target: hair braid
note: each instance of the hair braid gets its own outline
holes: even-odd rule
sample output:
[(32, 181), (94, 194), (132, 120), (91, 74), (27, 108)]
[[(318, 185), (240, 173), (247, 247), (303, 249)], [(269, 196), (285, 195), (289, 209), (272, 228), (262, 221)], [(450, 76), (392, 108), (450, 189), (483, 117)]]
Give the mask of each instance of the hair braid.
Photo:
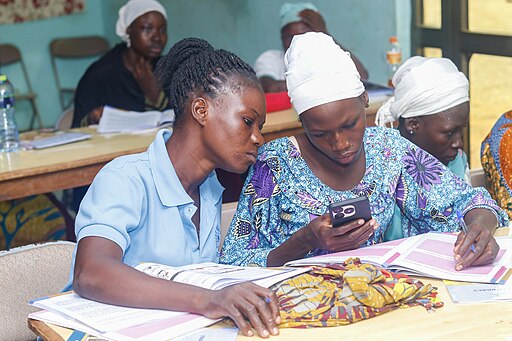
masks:
[(239, 76), (244, 78), (248, 85), (260, 87), (259, 83), (252, 67), (235, 54), (222, 49), (215, 50), (209, 43), (204, 40), (196, 38), (186, 38), (175, 44), (166, 55), (159, 60), (155, 72), (166, 93), (175, 112), (176, 118), (175, 126), (180, 121), (189, 95), (197, 90), (202, 91), (211, 98), (215, 98), (217, 94), (227, 88), (232, 88), (241, 84), (229, 82), (229, 76)]

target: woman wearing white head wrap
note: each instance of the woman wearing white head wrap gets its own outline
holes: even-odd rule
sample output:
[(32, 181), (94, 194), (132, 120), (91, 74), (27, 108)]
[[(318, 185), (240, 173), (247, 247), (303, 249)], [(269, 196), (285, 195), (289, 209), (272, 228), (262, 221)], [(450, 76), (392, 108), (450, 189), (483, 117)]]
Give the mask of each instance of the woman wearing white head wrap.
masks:
[[(80, 80), (75, 95), (74, 106), (73, 127), (85, 126), (98, 123), (103, 111), (103, 107), (107, 105), (113, 107), (136, 112), (155, 110), (163, 111), (169, 108), (169, 101), (153, 74), (153, 70), (167, 42), (167, 15), (164, 8), (155, 0), (129, 0), (119, 11), (119, 17), (116, 27), (117, 34), (125, 41), (117, 45), (90, 66)], [(74, 188), (72, 209), (76, 212), (88, 187)]]
[[(465, 184), (433, 157), (404, 138), (395, 130), (378, 127), (366, 128), (365, 109), (368, 98), (352, 60), (330, 37), (322, 33), (311, 32), (294, 37), (285, 57), (287, 85), (292, 102), (296, 108), (305, 133), (268, 142), (260, 149), (258, 159), (250, 171), (221, 254), (221, 262), (236, 264), (281, 265), (288, 261), (308, 256), (351, 249), (381, 241), (391, 223), (395, 205), (399, 205), (404, 214), (403, 235), (407, 237), (430, 231), (459, 231), (459, 223), (452, 212), (459, 210), (464, 213), (470, 232), (466, 238), (462, 233), (455, 249), (456, 269), (492, 261), (498, 252), (498, 247), (491, 235), (499, 220), (500, 225), (507, 222), (507, 217), (495, 204), (484, 189), (475, 189)], [(367, 221), (359, 219), (333, 229), (328, 211), (328, 204), (364, 195), (368, 197), (373, 218)], [(465, 253), (473, 242), (478, 243), (477, 252)]]
[[(401, 134), (417, 145), (431, 154), (446, 165), (458, 158), (460, 161), (462, 154), (462, 132), (469, 120), (469, 82), (463, 73), (458, 71), (457, 67), (447, 58), (428, 58), (416, 56), (407, 60), (398, 70), (392, 80), (395, 87), (395, 94), (379, 110), (377, 116), (377, 124), (383, 126), (387, 123), (398, 121), (398, 128)], [(457, 175), (464, 177), (464, 167), (457, 167)]]
[[(469, 83), (466, 77), (448, 58), (428, 58), (416, 56), (407, 60), (397, 71), (392, 80), (395, 90), (394, 96), (389, 99), (378, 111), (376, 121), (377, 125), (384, 126), (389, 123), (398, 121), (398, 129), (400, 134), (436, 158), (458, 176), (470, 184), (469, 167), (466, 155), (462, 149), (463, 145), (462, 140), (463, 130), (469, 119)], [(392, 226), (387, 232), (386, 237), (392, 239), (402, 236), (400, 208), (396, 207)]]
[[(297, 3), (284, 3), (281, 8), (279, 13), (281, 34), (282, 50), (267, 50), (258, 57), (255, 63), (255, 71), (261, 82), (265, 92), (282, 92), (287, 91), (285, 80), (285, 67), (283, 61), (284, 53), (289, 47), (292, 40), (293, 36), (310, 32), (321, 32), (328, 34), (325, 21), (321, 14), (315, 5), (309, 2), (301, 2)], [(354, 54), (350, 55), (363, 79), (368, 79), (368, 72), (359, 59)]]
[(153, 0), (129, 0), (125, 5), (120, 8), (119, 12), (119, 16), (116, 25), (116, 33), (122, 40), (126, 42), (129, 48), (131, 44), (130, 37), (127, 30), (134, 21), (141, 16), (147, 13), (152, 12), (159, 12), (167, 21), (167, 14), (164, 7), (157, 1)]
[(168, 101), (154, 77), (153, 69), (167, 42), (167, 14), (161, 4), (154, 0), (129, 0), (119, 11), (119, 16), (116, 26), (116, 32), (123, 42), (117, 45), (104, 56), (89, 67), (79, 83), (75, 97), (74, 127), (97, 123), (101, 115), (102, 109), (106, 105), (132, 111), (163, 110), (168, 108)]

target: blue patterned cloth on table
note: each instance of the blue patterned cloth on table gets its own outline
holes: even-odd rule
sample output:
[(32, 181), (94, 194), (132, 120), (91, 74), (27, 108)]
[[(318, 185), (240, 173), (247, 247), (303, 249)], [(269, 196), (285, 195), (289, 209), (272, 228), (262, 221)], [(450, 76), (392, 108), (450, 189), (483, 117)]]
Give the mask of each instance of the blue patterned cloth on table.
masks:
[[(312, 172), (298, 150), (289, 138), (283, 138), (272, 141), (260, 148), (258, 159), (250, 170), (233, 220), (221, 252), (221, 263), (266, 266), (268, 253), (285, 241), (298, 230), (327, 211), (329, 203), (365, 195), (369, 198), (372, 214), (379, 224), (373, 238), (363, 245), (383, 241), (385, 233), (390, 225), (396, 204), (402, 212), (402, 236), (407, 237), (432, 231), (452, 232), (460, 230), (455, 215), (456, 209), (464, 213), (471, 209), (478, 207), (489, 209), (496, 215), (501, 226), (508, 222), (507, 216), (483, 188), (472, 188), (432, 156), (401, 136), (396, 130), (378, 127), (366, 128), (363, 142), (366, 159), (366, 172), (358, 185), (348, 191), (337, 191), (327, 186)], [(314, 250), (307, 255), (312, 256), (328, 253), (323, 250)]]

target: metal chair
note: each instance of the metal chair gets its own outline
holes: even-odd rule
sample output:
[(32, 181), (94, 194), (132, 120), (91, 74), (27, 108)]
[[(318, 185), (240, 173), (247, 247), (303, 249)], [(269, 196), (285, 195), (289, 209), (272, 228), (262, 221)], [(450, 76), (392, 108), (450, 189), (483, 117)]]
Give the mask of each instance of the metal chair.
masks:
[[(26, 88), (26, 92), (16, 94), (16, 101), (24, 100), (29, 101), (32, 109), (32, 115), (30, 120), (29, 129), (30, 130), (34, 129), (34, 124), (36, 120), (40, 129), (43, 127), (42, 121), (36, 104), (36, 94), (33, 92), (26, 67), (20, 52), (18, 48), (14, 45), (10, 44), (4, 44), (0, 46), (0, 66), (13, 65), (18, 64), (21, 69), (21, 74), (23, 75), (23, 79)], [(13, 82), (15, 85), (19, 85), (19, 82), (15, 81)]]
[[(83, 36), (85, 37), (62, 38), (54, 39), (50, 44), (50, 52), (51, 62), (62, 109), (63, 110), (67, 109), (73, 102), (73, 97), (76, 87), (71, 87), (63, 85), (58, 70), (59, 70), (57, 60), (61, 59), (65, 59), (69, 60), (74, 59), (83, 59), (103, 55), (109, 48), (108, 42), (105, 38), (98, 36)], [(66, 101), (66, 94), (69, 94), (71, 98)]]

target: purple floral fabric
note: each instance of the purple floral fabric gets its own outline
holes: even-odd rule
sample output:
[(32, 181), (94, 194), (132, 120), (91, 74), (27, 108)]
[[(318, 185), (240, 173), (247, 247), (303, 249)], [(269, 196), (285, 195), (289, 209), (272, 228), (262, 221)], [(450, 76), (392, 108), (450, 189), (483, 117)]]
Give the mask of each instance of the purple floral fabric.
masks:
[[(268, 253), (284, 242), (297, 231), (327, 211), (329, 203), (364, 195), (369, 198), (372, 215), (380, 224), (369, 244), (383, 241), (393, 225), (393, 217), (396, 209), (403, 222), (399, 226), (399, 235), (406, 237), (432, 231), (453, 232), (459, 229), (454, 213), (457, 209), (464, 213), (475, 207), (482, 207), (492, 210), (497, 216), (501, 224), (508, 224), (506, 214), (501, 211), (483, 188), (472, 188), (433, 157), (402, 137), (396, 130), (376, 127), (365, 130), (364, 145), (366, 160), (366, 172), (358, 185), (348, 191), (337, 191), (324, 184), (308, 167), (300, 152), (288, 137), (266, 143), (260, 150), (256, 164), (250, 169), (238, 207), (222, 249), (220, 261), (228, 264), (265, 266)], [(311, 250), (310, 255), (325, 254), (326, 250)]]

